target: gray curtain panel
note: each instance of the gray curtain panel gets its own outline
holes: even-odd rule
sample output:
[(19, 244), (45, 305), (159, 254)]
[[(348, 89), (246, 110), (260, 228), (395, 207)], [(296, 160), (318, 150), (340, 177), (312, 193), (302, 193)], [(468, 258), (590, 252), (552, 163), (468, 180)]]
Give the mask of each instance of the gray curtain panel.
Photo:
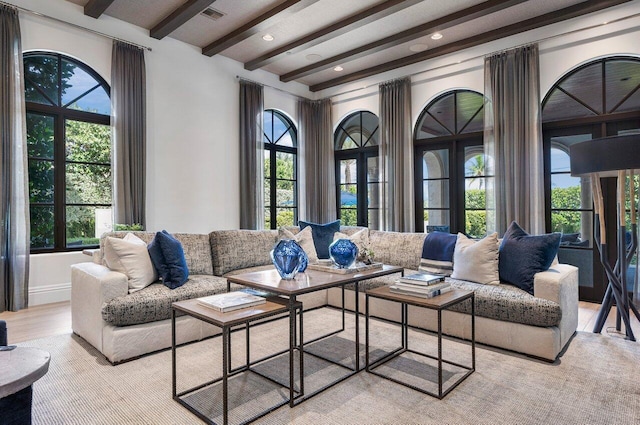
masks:
[(0, 4), (0, 135), (1, 139), (0, 162), (0, 213), (2, 225), (0, 229), (0, 277), (1, 281), (0, 292), (0, 311), (15, 311), (28, 307), (28, 279), (29, 275), (30, 233), (27, 154), (24, 94), (23, 65), (19, 19), (17, 10)]
[(504, 233), (511, 221), (516, 221), (525, 229), (533, 234), (544, 233), (544, 194), (543, 161), (539, 75), (539, 54), (537, 45), (529, 45), (495, 54), (485, 59), (485, 95), (489, 102), (485, 110), (484, 146), (487, 157), (487, 174), (495, 177), (487, 179), (487, 232), (497, 231), (500, 235)]
[(336, 206), (335, 167), (331, 111), (332, 107), (330, 99), (325, 99), (314, 101), (299, 99), (298, 104), (299, 134), (299, 144), (304, 163), (304, 175), (302, 179), (304, 191), (300, 205), (300, 219), (318, 223), (325, 223), (337, 219)]
[(144, 49), (114, 40), (112, 54), (112, 83), (111, 88), (113, 143), (114, 197), (114, 219), (117, 224), (140, 224), (146, 227), (146, 211), (145, 207), (146, 193), (146, 78)]
[(384, 83), (379, 85), (380, 103), (380, 131), (381, 135), (379, 152), (380, 158), (380, 177), (382, 184), (380, 204), (380, 230), (411, 232), (415, 230), (413, 163), (413, 150), (411, 120), (411, 82), (409, 78), (404, 78)]
[(262, 180), (263, 160), (263, 132), (262, 128), (264, 104), (263, 86), (249, 81), (240, 80), (239, 102), (240, 106), (240, 162), (239, 166), (240, 174), (240, 229), (259, 229), (263, 227), (264, 221)]

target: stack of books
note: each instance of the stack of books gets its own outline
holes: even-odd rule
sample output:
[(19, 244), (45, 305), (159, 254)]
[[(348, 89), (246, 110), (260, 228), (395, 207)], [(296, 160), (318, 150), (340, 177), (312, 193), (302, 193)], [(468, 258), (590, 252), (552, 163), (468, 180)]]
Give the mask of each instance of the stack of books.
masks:
[(225, 293), (199, 298), (197, 300), (199, 304), (224, 313), (227, 312), (258, 305), (266, 303), (266, 299), (257, 295), (240, 291), (233, 292)]
[(450, 291), (452, 289), (450, 284), (446, 282), (444, 276), (424, 273), (419, 273), (402, 277), (394, 284), (390, 286), (390, 291), (395, 293), (425, 298), (432, 298)]

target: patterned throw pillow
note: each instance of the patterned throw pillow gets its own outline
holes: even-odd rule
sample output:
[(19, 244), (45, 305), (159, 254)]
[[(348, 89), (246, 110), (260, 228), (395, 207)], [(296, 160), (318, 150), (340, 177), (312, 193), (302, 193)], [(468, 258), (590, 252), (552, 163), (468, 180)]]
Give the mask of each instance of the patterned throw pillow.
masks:
[(285, 239), (291, 239), (295, 240), (306, 253), (310, 264), (317, 262), (318, 258), (315, 248), (311, 228), (309, 227), (306, 228), (294, 235), (291, 231), (283, 227), (278, 230), (278, 240)]
[(458, 233), (454, 253), (452, 278), (471, 281), (482, 284), (500, 284), (498, 268), (499, 262), (499, 249), (497, 232), (489, 235), (482, 239), (477, 241), (470, 239), (462, 233)]
[(419, 270), (428, 273), (450, 276), (453, 270), (453, 259), (454, 251), (457, 239), (457, 235), (438, 231), (428, 233), (424, 241)]
[(144, 288), (157, 280), (156, 274), (148, 252), (146, 243), (136, 236), (131, 233), (127, 233), (124, 238), (111, 237), (107, 237), (104, 242), (104, 261), (106, 266), (110, 269), (125, 274), (128, 279), (129, 294)]

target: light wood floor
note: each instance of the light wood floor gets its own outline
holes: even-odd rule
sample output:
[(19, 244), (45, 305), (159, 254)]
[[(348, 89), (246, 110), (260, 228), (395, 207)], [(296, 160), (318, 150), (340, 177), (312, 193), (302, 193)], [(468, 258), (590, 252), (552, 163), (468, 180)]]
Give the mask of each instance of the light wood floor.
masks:
[[(56, 303), (36, 306), (17, 312), (6, 312), (0, 313), (0, 319), (7, 321), (8, 337), (10, 344), (71, 332), (71, 319), (70, 302)], [(579, 302), (578, 331), (592, 331), (600, 305), (595, 303)], [(615, 330), (615, 306), (611, 311), (604, 327), (602, 333), (618, 337), (620, 336)], [(640, 322), (633, 316), (631, 321), (634, 334), (640, 341)]]

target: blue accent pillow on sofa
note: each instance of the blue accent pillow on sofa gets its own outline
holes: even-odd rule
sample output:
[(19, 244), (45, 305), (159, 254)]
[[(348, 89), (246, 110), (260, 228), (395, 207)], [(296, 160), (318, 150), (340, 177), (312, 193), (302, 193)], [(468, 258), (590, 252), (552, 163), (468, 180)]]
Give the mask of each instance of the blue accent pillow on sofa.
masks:
[(447, 276), (451, 275), (453, 271), (453, 257), (457, 239), (457, 235), (439, 231), (429, 232), (424, 241), (419, 270), (429, 273), (440, 274)]
[(561, 237), (561, 233), (554, 233), (536, 236), (529, 235), (514, 220), (505, 233), (499, 249), (499, 276), (501, 281), (518, 287), (533, 295), (534, 274), (547, 270), (551, 265), (558, 251)]
[(175, 289), (183, 285), (188, 279), (189, 273), (187, 263), (181, 243), (165, 230), (161, 232), (157, 232), (154, 238), (148, 245), (148, 249), (152, 262), (156, 268), (159, 276), (165, 285), (171, 289)]
[(299, 220), (300, 231), (309, 226), (312, 230), (312, 235), (317, 255), (319, 259), (326, 259), (330, 258), (329, 253), (329, 246), (333, 241), (334, 233), (340, 231), (340, 220), (338, 220), (324, 224), (311, 223)]

